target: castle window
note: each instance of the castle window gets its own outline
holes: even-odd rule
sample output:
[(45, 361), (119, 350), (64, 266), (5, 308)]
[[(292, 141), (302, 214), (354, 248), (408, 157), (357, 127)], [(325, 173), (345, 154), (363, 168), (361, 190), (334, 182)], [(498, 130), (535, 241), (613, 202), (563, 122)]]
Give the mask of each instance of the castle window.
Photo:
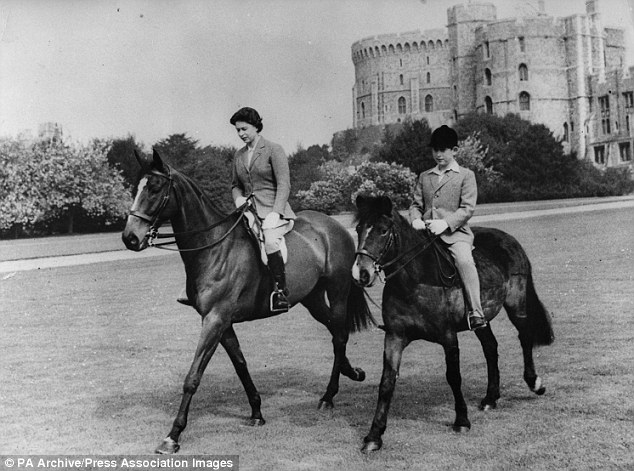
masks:
[(362, 102), (361, 105), (361, 115), (362, 119), (365, 119), (365, 103)]
[(403, 60), (402, 59), (398, 60), (400, 61), (400, 67), (404, 66), (403, 65)]
[(595, 163), (600, 164), (605, 164), (605, 147), (603, 146), (598, 146), (594, 147), (594, 157)]
[(519, 107), (520, 111), (526, 111), (530, 110), (530, 94), (524, 91), (519, 94)]
[(430, 60), (429, 56), (426, 56), (426, 62), (428, 66), (430, 64)]
[(400, 82), (400, 85), (404, 85), (404, 78), (403, 74), (400, 74), (399, 78)]
[(434, 43), (431, 39), (428, 43), (428, 46), (429, 50), (433, 50), (434, 48)]
[(485, 58), (490, 58), (490, 45), (488, 41), (486, 41), (483, 46), (484, 59)]
[(406, 112), (406, 101), (404, 97), (400, 97), (398, 100), (398, 113), (401, 114), (405, 114)]
[(632, 156), (631, 147), (629, 142), (624, 142), (619, 144), (620, 158), (622, 163), (623, 162), (631, 162), (632, 160)]
[(520, 52), (525, 52), (525, 39), (522, 35), (521, 37), (518, 37), (518, 41)]
[(440, 49), (442, 48), (443, 44), (441, 40), (438, 40), (436, 44), (437, 48)]
[(527, 64), (520, 64), (519, 69), (519, 80), (522, 81), (528, 81), (528, 69), (526, 65)]
[(425, 98), (425, 103), (424, 108), (425, 106), (425, 112), (432, 112), (433, 110), (433, 98), (431, 95), (427, 95)]
[(487, 96), (486, 98), (485, 96), (485, 103), (486, 113), (489, 114), (493, 114), (493, 103), (491, 97)]
[(431, 83), (431, 76), (430, 72), (427, 72), (426, 75), (426, 83)]
[(389, 53), (393, 55), (395, 52), (394, 46), (393, 45), (389, 45), (388, 49)]
[(405, 43), (404, 47), (404, 51), (405, 53), (409, 53), (410, 51), (410, 47), (409, 43)]
[(634, 107), (634, 92), (629, 91), (631, 92), (624, 92), (623, 95), (625, 103), (625, 109), (629, 111), (633, 111)]
[(625, 118), (625, 128), (628, 134), (629, 134), (631, 130), (630, 125), (630, 115), (626, 115)]
[(568, 123), (564, 123), (563, 126), (563, 141), (565, 142), (569, 142), (569, 130)]
[(602, 130), (603, 134), (611, 134), (610, 115), (609, 96), (606, 95), (598, 98), (601, 115), (601, 122)]
[(485, 82), (487, 86), (491, 86), (492, 82), (492, 78), (491, 71), (489, 68), (486, 68), (485, 71)]

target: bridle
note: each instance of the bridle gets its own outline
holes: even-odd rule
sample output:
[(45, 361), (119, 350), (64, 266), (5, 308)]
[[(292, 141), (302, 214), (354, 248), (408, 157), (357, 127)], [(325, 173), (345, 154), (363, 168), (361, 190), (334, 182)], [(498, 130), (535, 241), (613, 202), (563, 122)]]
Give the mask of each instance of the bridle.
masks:
[[(243, 219), (246, 211), (250, 210), (251, 204), (252, 194), (247, 197), (247, 201), (231, 213), (227, 215), (220, 220), (204, 228), (183, 232), (159, 234), (158, 231), (161, 225), (161, 216), (168, 204), (173, 187), (173, 181), (170, 167), (166, 166), (167, 174), (162, 173), (154, 170), (150, 172), (153, 175), (166, 179), (168, 182), (168, 188), (166, 193), (162, 197), (159, 207), (154, 216), (150, 216), (140, 211), (133, 209), (130, 211), (130, 215), (138, 218), (150, 224), (150, 226), (145, 236), (148, 237), (148, 244), (149, 246), (161, 249), (182, 252), (188, 252), (201, 250), (213, 247), (224, 241), (240, 223)], [(176, 240), (158, 243), (154, 241), (157, 239), (174, 238), (178, 236), (189, 235), (207, 232), (222, 224), (236, 214), (240, 215), (226, 233), (222, 235), (219, 239), (200, 247), (183, 249), (181, 248), (171, 248), (165, 246), (177, 244)]]
[[(362, 255), (371, 259), (373, 263), (374, 272), (378, 277), (384, 283), (395, 276), (417, 257), (434, 244), (438, 236), (433, 235), (429, 238), (424, 240), (405, 251), (399, 254), (394, 258), (386, 262), (380, 263), (389, 251), (392, 245), (396, 244), (398, 249), (399, 242), (397, 233), (396, 233), (393, 222), (389, 230), (388, 238), (378, 256), (372, 254), (362, 247), (356, 251), (355, 255)], [(401, 262), (400, 266), (390, 273), (385, 272), (390, 269)], [(381, 272), (385, 275), (381, 278)], [(410, 257), (403, 262), (406, 257)]]

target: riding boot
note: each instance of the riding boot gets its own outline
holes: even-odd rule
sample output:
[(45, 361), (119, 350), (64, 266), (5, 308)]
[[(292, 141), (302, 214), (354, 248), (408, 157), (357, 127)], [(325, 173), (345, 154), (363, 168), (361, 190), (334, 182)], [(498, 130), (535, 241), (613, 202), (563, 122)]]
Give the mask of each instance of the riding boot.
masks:
[(192, 306), (192, 304), (187, 295), (186, 288), (183, 288), (181, 292), (178, 296), (177, 298), (177, 302), (187, 306)]
[(274, 291), (271, 293), (270, 300), (270, 310), (273, 312), (287, 312), (289, 309), (288, 297), (289, 293), (286, 286), (285, 269), (283, 258), (280, 251), (277, 251), (272, 253), (267, 254), (268, 264), (269, 269), (274, 279), (275, 283)]

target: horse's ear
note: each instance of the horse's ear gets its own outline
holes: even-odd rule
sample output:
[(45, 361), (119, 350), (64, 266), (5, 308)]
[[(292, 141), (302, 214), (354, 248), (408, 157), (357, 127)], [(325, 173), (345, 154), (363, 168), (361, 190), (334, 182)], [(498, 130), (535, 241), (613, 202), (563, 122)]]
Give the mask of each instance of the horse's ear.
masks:
[(368, 206), (368, 199), (365, 195), (360, 194), (356, 196), (355, 204), (358, 210)]
[(391, 215), (393, 207), (391, 200), (388, 196), (379, 196), (377, 199), (377, 206), (380, 210), (382, 214), (389, 215)]
[(153, 147), (153, 164), (154, 168), (160, 172), (164, 172), (165, 170), (165, 166), (161, 157), (157, 150)]
[(147, 163), (143, 157), (135, 147), (134, 152), (134, 154), (137, 161), (141, 168), (143, 169), (147, 167)]

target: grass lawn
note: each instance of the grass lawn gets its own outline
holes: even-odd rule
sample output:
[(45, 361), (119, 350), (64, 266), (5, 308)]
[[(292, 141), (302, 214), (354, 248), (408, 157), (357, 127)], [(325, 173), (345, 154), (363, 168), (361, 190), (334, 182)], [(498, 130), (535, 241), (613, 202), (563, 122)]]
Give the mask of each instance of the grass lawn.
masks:
[[(470, 408), (471, 432), (460, 436), (449, 432), (454, 416), (452, 395), (446, 382), (442, 348), (419, 340), (406, 349), (381, 451), (366, 457), (358, 452), (373, 417), (382, 362), (383, 333), (377, 329), (354, 335), (348, 344), (349, 359), (368, 373), (365, 383), (354, 383), (343, 377), (333, 412), (323, 413), (315, 408), (327, 385), (333, 352), (327, 331), (301, 307), (275, 318), (235, 326), (253, 377), (263, 398), (264, 427), (253, 428), (242, 426), (250, 411), (245, 395), (225, 352), (219, 348), (192, 403), (188, 426), (181, 438), (182, 454), (239, 454), (241, 470), (255, 470), (546, 469), (632, 469), (634, 462), (634, 208), (486, 224), (512, 233), (524, 246), (532, 261), (537, 292), (552, 312), (556, 337), (554, 345), (536, 351), (536, 367), (546, 386), (546, 395), (538, 397), (529, 391), (522, 379), (522, 359), (517, 333), (503, 313), (491, 324), (499, 342), (502, 397), (495, 411), (483, 413), (476, 408), (486, 389), (486, 367), (479, 343), (472, 333), (460, 334), (463, 390)], [(200, 321), (194, 311), (174, 302), (185, 278), (179, 256), (168, 256), (23, 272), (0, 282), (0, 422), (4, 431), (0, 444), (0, 454), (150, 454), (168, 432), (177, 410), (182, 386), (198, 337)], [(370, 289), (370, 295), (379, 302), (381, 286)]]

